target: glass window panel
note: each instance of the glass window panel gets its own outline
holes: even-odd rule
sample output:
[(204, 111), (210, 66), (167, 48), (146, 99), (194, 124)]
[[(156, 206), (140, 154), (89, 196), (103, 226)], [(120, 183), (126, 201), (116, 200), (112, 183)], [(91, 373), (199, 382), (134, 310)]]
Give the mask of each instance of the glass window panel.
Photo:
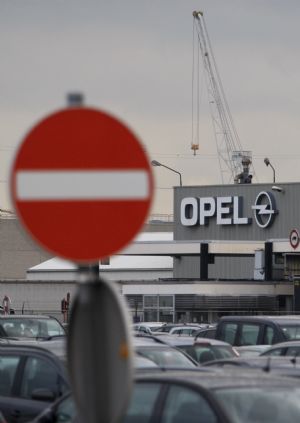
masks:
[(145, 295), (144, 298), (144, 307), (148, 307), (150, 308), (157, 307), (158, 305), (158, 299), (157, 295)]
[(284, 333), (285, 337), (287, 340), (294, 339), (300, 339), (300, 326), (298, 325), (291, 325), (284, 324), (280, 325)]
[(257, 345), (258, 341), (258, 337), (260, 328), (260, 325), (250, 324), (242, 324), (241, 330), (241, 334), (240, 345)]
[(144, 321), (147, 322), (153, 322), (157, 321), (157, 317), (158, 315), (157, 310), (145, 310), (144, 313)]
[(238, 325), (235, 323), (226, 323), (223, 325), (222, 334), (222, 340), (231, 344), (234, 344), (236, 334)]
[(173, 296), (162, 295), (160, 296), (159, 297), (159, 304), (160, 308), (165, 307), (173, 308)]
[(74, 422), (77, 415), (77, 414), (74, 401), (71, 395), (61, 402), (58, 406), (56, 410), (55, 417), (53, 423), (70, 423)]
[(15, 376), (18, 365), (19, 365), (20, 359), (19, 357), (7, 356), (1, 356), (0, 359), (0, 395), (3, 396), (9, 396), (11, 395), (11, 391)]
[(286, 351), (286, 354), (285, 355), (289, 356), (298, 357), (300, 354), (300, 346), (295, 346), (293, 347), (288, 347)]
[(38, 389), (48, 389), (57, 395), (61, 392), (60, 384), (61, 380), (57, 371), (53, 365), (47, 360), (42, 359), (34, 357), (29, 357), (26, 362), (24, 370), (23, 379), (21, 385), (21, 390), (20, 395), (24, 398), (31, 398), (34, 391)]
[(172, 323), (173, 321), (173, 311), (160, 310), (159, 315), (159, 321), (163, 322)]
[(122, 420), (122, 423), (146, 423), (150, 422), (161, 387), (161, 385), (156, 383), (137, 383), (134, 388), (130, 403), (125, 416)]
[(270, 350), (272, 351), (268, 351), (263, 355), (270, 356), (280, 356), (282, 355), (283, 349), (281, 348), (278, 348), (274, 349)]
[(266, 326), (264, 335), (263, 344), (269, 345), (273, 344), (274, 338), (274, 329), (272, 327), (268, 326)]
[(161, 423), (216, 423), (218, 419), (207, 400), (199, 393), (183, 386), (171, 386), (169, 390), (162, 416)]
[(273, 386), (275, 387), (267, 386), (255, 387), (243, 388), (244, 387), (220, 389), (215, 390), (215, 394), (224, 406), (232, 421), (239, 423), (252, 423), (256, 422), (273, 423), (292, 423), (300, 421), (300, 401), (299, 403), (300, 388), (293, 386)]

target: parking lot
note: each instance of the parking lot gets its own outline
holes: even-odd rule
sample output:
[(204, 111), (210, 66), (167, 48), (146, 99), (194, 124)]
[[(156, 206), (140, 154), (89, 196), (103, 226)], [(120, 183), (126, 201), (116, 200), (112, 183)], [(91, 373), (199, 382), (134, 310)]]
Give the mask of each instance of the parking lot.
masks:
[[(300, 339), (271, 344), (238, 346), (217, 339), (201, 337), (202, 325), (190, 324), (168, 324), (160, 322), (141, 322), (141, 324), (132, 324), (130, 335), (133, 347), (134, 384), (130, 402), (120, 421), (128, 423), (143, 422), (186, 423), (243, 422), (297, 422), (300, 417), (300, 407), (298, 399), (300, 392), (300, 362), (298, 358), (300, 347)], [(37, 423), (84, 422), (84, 418), (79, 413), (72, 392), (67, 363), (67, 335), (62, 325), (56, 320), (46, 315), (0, 315), (0, 399), (1, 423), (33, 422)], [(269, 324), (278, 319), (273, 317), (253, 317), (251, 321)], [(296, 335), (299, 321), (291, 316), (284, 321), (291, 321)], [(245, 322), (246, 317), (235, 316), (233, 320), (239, 324)], [(174, 328), (185, 329), (190, 334), (177, 332)], [(197, 329), (196, 334), (188, 330), (193, 327)], [(25, 331), (28, 326), (36, 332)], [(221, 320), (216, 326), (223, 325)]]

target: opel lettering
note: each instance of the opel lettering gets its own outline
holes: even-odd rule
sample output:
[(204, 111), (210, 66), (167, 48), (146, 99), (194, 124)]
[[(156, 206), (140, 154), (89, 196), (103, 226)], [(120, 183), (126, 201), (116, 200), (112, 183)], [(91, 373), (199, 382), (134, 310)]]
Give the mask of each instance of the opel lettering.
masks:
[(182, 198), (180, 212), (181, 224), (184, 226), (207, 225), (210, 218), (216, 216), (216, 221), (217, 225), (246, 225), (251, 223), (252, 219), (247, 217), (242, 217), (243, 207), (243, 198), (238, 196), (227, 196), (225, 197), (204, 197), (198, 198), (190, 197)]

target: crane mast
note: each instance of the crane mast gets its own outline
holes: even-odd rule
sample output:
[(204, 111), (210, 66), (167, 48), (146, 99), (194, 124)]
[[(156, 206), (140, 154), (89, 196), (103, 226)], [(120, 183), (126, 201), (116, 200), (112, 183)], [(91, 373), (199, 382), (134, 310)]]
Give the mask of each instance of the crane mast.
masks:
[[(199, 11), (193, 11), (194, 23), (197, 30), (198, 47), (200, 50), (204, 67), (207, 83), (209, 102), (213, 125), (222, 183), (229, 183), (233, 181), (236, 183), (247, 183), (251, 182), (251, 175), (249, 175), (249, 167), (252, 161), (250, 151), (244, 151), (235, 127), (225, 95), (222, 83), (212, 49), (205, 22), (203, 12)], [(198, 147), (192, 143), (192, 149), (195, 151)]]

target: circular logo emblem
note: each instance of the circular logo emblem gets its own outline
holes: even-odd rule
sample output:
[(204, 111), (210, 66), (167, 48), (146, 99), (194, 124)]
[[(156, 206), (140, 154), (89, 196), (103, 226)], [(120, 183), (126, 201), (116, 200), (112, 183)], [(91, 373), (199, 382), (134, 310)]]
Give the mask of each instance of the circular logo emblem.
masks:
[(257, 225), (262, 228), (265, 228), (269, 226), (273, 223), (275, 216), (278, 212), (276, 209), (275, 199), (272, 193), (263, 191), (256, 196), (255, 205), (251, 207), (254, 211), (254, 214)]

